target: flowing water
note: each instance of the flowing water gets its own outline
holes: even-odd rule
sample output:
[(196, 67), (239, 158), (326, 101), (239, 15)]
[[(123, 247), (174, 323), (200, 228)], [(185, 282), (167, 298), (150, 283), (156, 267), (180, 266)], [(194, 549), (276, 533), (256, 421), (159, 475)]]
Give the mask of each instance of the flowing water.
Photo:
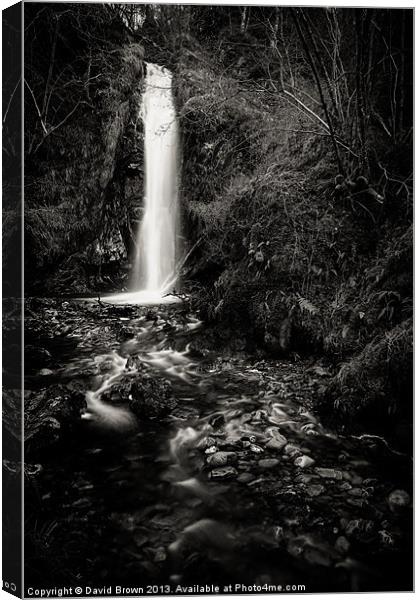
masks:
[[(411, 475), (411, 461), (377, 439), (339, 435), (325, 428), (311, 411), (311, 394), (323, 380), (303, 362), (260, 360), (242, 355), (225, 356), (205, 349), (206, 332), (197, 317), (180, 304), (156, 308), (99, 306), (58, 301), (43, 312), (43, 322), (58, 328), (49, 347), (56, 363), (47, 376), (35, 373), (27, 381), (28, 389), (59, 384), (87, 391), (87, 406), (69, 434), (55, 450), (38, 459), (43, 466), (34, 490), (27, 484), (28, 581), (36, 583), (43, 555), (51, 571), (51, 583), (77, 583), (138, 585), (148, 583), (162, 585), (228, 583), (283, 585), (305, 584), (310, 591), (401, 588), (408, 575), (411, 548), (410, 513), (388, 503), (390, 492), (407, 488)], [(170, 381), (174, 402), (167, 413), (157, 416), (134, 411), (129, 386), (147, 376)]]

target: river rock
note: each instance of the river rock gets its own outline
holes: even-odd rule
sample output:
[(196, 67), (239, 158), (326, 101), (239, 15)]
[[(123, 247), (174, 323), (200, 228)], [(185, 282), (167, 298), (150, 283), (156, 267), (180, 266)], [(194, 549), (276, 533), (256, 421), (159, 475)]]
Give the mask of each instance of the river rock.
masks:
[(238, 476), (237, 481), (241, 483), (248, 483), (252, 481), (255, 477), (250, 473), (245, 473), (242, 473)]
[(352, 506), (359, 507), (357, 508), (362, 508), (366, 503), (366, 501), (362, 498), (348, 498), (346, 501), (346, 503)]
[(135, 328), (131, 326), (118, 323), (116, 327), (116, 337), (119, 342), (127, 341), (127, 340), (135, 338), (137, 334), (137, 332)]
[(271, 438), (267, 443), (266, 445), (266, 449), (276, 451), (281, 451), (285, 447), (287, 443), (287, 439), (284, 436), (280, 435), (279, 436)]
[(332, 561), (329, 553), (324, 549), (311, 546), (304, 549), (304, 558), (309, 564), (322, 566), (327, 567), (331, 566)]
[(262, 459), (258, 461), (258, 466), (263, 469), (270, 469), (275, 467), (281, 463), (278, 459)]
[(52, 357), (50, 352), (46, 349), (42, 347), (38, 346), (30, 345), (25, 345), (24, 353), (25, 359), (25, 366), (29, 369), (36, 369), (51, 365), (52, 361)]
[(320, 477), (341, 480), (343, 479), (343, 475), (342, 472), (336, 469), (330, 468), (326, 468), (316, 467), (315, 470)]
[(314, 464), (315, 460), (307, 456), (301, 456), (297, 458), (296, 458), (294, 462), (295, 466), (302, 468), (306, 468)]
[(366, 541), (373, 537), (374, 531), (374, 523), (372, 520), (360, 519), (352, 519), (346, 524), (345, 532), (348, 537), (353, 538), (359, 541)]
[(168, 380), (143, 372), (139, 376), (132, 384), (129, 405), (131, 410), (140, 418), (153, 419), (164, 416), (170, 412), (177, 404), (172, 394), (172, 388), (171, 384)]
[(311, 497), (316, 497), (323, 493), (325, 491), (325, 487), (323, 485), (319, 484), (314, 484), (307, 487), (307, 494)]
[(410, 495), (406, 491), (397, 489), (390, 493), (387, 500), (389, 508), (394, 513), (398, 513), (403, 512), (406, 508), (410, 506), (411, 500)]
[(214, 469), (209, 473), (209, 478), (216, 480), (223, 480), (235, 478), (238, 474), (237, 470), (233, 467), (229, 466), (224, 466), (226, 467), (222, 467)]
[(82, 392), (61, 384), (51, 386), (46, 389), (31, 393), (25, 399), (25, 446), (29, 452), (43, 450), (59, 441), (74, 425), (79, 424), (81, 412), (86, 406), (85, 396)]
[(209, 421), (210, 425), (215, 429), (219, 429), (223, 426), (225, 422), (225, 418), (223, 414), (219, 414), (212, 416)]
[(346, 554), (349, 550), (350, 546), (350, 542), (348, 540), (345, 536), (339, 536), (336, 541), (335, 544), (335, 549), (342, 554)]
[(235, 452), (229, 452), (219, 451), (207, 457), (207, 463), (212, 467), (221, 467), (226, 465), (235, 463), (237, 460), (237, 456)]
[(259, 453), (263, 453), (264, 451), (265, 450), (261, 447), (255, 444), (251, 444), (249, 448), (251, 452), (258, 454)]
[(343, 491), (348, 491), (352, 489), (352, 488), (351, 484), (346, 481), (339, 485), (339, 489)]
[(360, 498), (366, 495), (363, 489), (359, 488), (354, 488), (349, 490), (349, 495)]
[(301, 453), (301, 451), (299, 447), (293, 444), (288, 444), (284, 447), (284, 451), (286, 455), (292, 458), (296, 457), (297, 455)]
[(199, 441), (196, 446), (199, 449), (205, 449), (213, 447), (215, 447), (216, 442), (215, 438), (211, 437), (205, 437)]
[(44, 376), (48, 376), (53, 375), (54, 372), (50, 369), (48, 368), (44, 368), (39, 371), (39, 375)]

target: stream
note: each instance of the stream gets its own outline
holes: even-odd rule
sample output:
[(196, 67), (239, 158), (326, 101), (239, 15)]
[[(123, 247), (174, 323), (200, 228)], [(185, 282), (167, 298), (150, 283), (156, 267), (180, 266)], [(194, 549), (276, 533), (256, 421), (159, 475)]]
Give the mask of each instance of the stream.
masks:
[[(53, 444), (29, 444), (26, 455), (26, 585), (120, 585), (124, 586), (233, 584), (262, 587), (261, 591), (280, 590), (271, 586), (304, 585), (307, 592), (403, 590), (410, 582), (412, 544), (411, 491), (412, 462), (377, 436), (351, 436), (325, 428), (313, 411), (312, 399), (329, 373), (308, 359), (278, 359), (214, 350), (204, 326), (184, 303), (157, 307), (117, 306), (79, 300), (32, 299), (26, 307), (26, 346), (46, 359), (27, 362), (26, 385), (29, 406), (38, 406), (49, 389), (58, 396), (52, 404), (60, 429)], [(156, 405), (134, 404), (132, 386), (145, 378), (156, 387)], [(83, 403), (68, 427), (64, 427), (64, 413), (75, 396)], [(49, 420), (39, 407), (33, 419)], [(45, 435), (38, 426), (31, 439)], [(235, 591), (256, 591), (247, 587)]]

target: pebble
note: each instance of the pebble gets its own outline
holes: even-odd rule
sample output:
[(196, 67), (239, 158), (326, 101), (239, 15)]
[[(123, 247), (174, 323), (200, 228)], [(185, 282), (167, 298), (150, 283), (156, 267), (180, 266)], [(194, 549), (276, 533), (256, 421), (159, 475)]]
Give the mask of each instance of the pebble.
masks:
[(335, 549), (339, 552), (343, 554), (347, 553), (350, 547), (350, 543), (346, 537), (344, 536), (339, 536), (336, 541), (335, 545)]
[(280, 437), (282, 438), (277, 437), (273, 437), (266, 445), (266, 448), (270, 450), (280, 451), (285, 447), (287, 443), (287, 439), (283, 436)]
[(340, 491), (341, 490), (344, 491), (348, 491), (352, 489), (352, 488), (351, 484), (346, 481), (339, 486)]
[(254, 479), (254, 477), (252, 474), (248, 473), (243, 473), (238, 476), (237, 481), (241, 483), (248, 483)]
[(348, 522), (345, 529), (346, 534), (348, 537), (357, 539), (363, 541), (364, 538), (372, 536), (374, 529), (374, 523), (372, 520), (358, 519), (353, 519)]
[(346, 500), (347, 504), (360, 508), (362, 508), (366, 503), (366, 501), (362, 498), (350, 498)]
[(359, 488), (354, 488), (349, 491), (349, 495), (351, 495), (357, 497), (361, 497), (366, 495), (363, 489)]
[(264, 449), (257, 445), (253, 444), (252, 443), (249, 449), (251, 449), (249, 450), (255, 453), (260, 453), (264, 452)]
[(262, 459), (258, 461), (258, 466), (261, 468), (266, 469), (270, 469), (275, 467), (280, 464), (278, 459)]
[(319, 475), (324, 478), (329, 478), (338, 480), (342, 480), (343, 476), (342, 472), (338, 470), (330, 468), (322, 468), (318, 467), (314, 469), (318, 474)]
[(319, 484), (315, 484), (310, 486), (306, 489), (307, 493), (310, 497), (316, 497), (323, 493), (325, 491), (325, 487), (323, 485)]
[(207, 438), (203, 438), (197, 445), (197, 448), (202, 449), (203, 449), (214, 446), (216, 441), (214, 438), (210, 437), (205, 437)]
[(294, 462), (295, 466), (302, 468), (306, 468), (310, 466), (315, 463), (314, 459), (313, 459), (308, 456), (301, 456), (297, 458), (296, 458)]
[(313, 565), (316, 565), (328, 567), (331, 566), (331, 559), (327, 552), (318, 548), (313, 547), (309, 547), (304, 550), (304, 557), (306, 561)]
[(398, 513), (403, 511), (410, 506), (411, 500), (410, 495), (406, 491), (397, 489), (390, 493), (387, 500), (390, 510), (394, 513)]
[(237, 470), (234, 467), (228, 466), (224, 467), (218, 468), (212, 470), (209, 474), (209, 478), (217, 480), (220, 480), (231, 479), (237, 476), (238, 474)]
[(39, 371), (39, 375), (44, 376), (48, 376), (53, 374), (54, 372), (50, 369), (46, 368), (44, 368)]
[(230, 463), (231, 464), (237, 460), (236, 452), (226, 452), (220, 451), (210, 455), (207, 459), (207, 463), (211, 466), (217, 467), (221, 467), (226, 465)]

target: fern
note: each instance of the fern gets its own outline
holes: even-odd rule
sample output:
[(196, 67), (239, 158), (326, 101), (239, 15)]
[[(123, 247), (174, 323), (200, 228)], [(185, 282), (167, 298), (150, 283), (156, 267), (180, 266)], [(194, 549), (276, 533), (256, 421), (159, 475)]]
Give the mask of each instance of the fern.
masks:
[(319, 314), (319, 309), (309, 301), (303, 297), (300, 296), (298, 299), (299, 306), (302, 312), (306, 311), (307, 312), (312, 316), (318, 314)]

